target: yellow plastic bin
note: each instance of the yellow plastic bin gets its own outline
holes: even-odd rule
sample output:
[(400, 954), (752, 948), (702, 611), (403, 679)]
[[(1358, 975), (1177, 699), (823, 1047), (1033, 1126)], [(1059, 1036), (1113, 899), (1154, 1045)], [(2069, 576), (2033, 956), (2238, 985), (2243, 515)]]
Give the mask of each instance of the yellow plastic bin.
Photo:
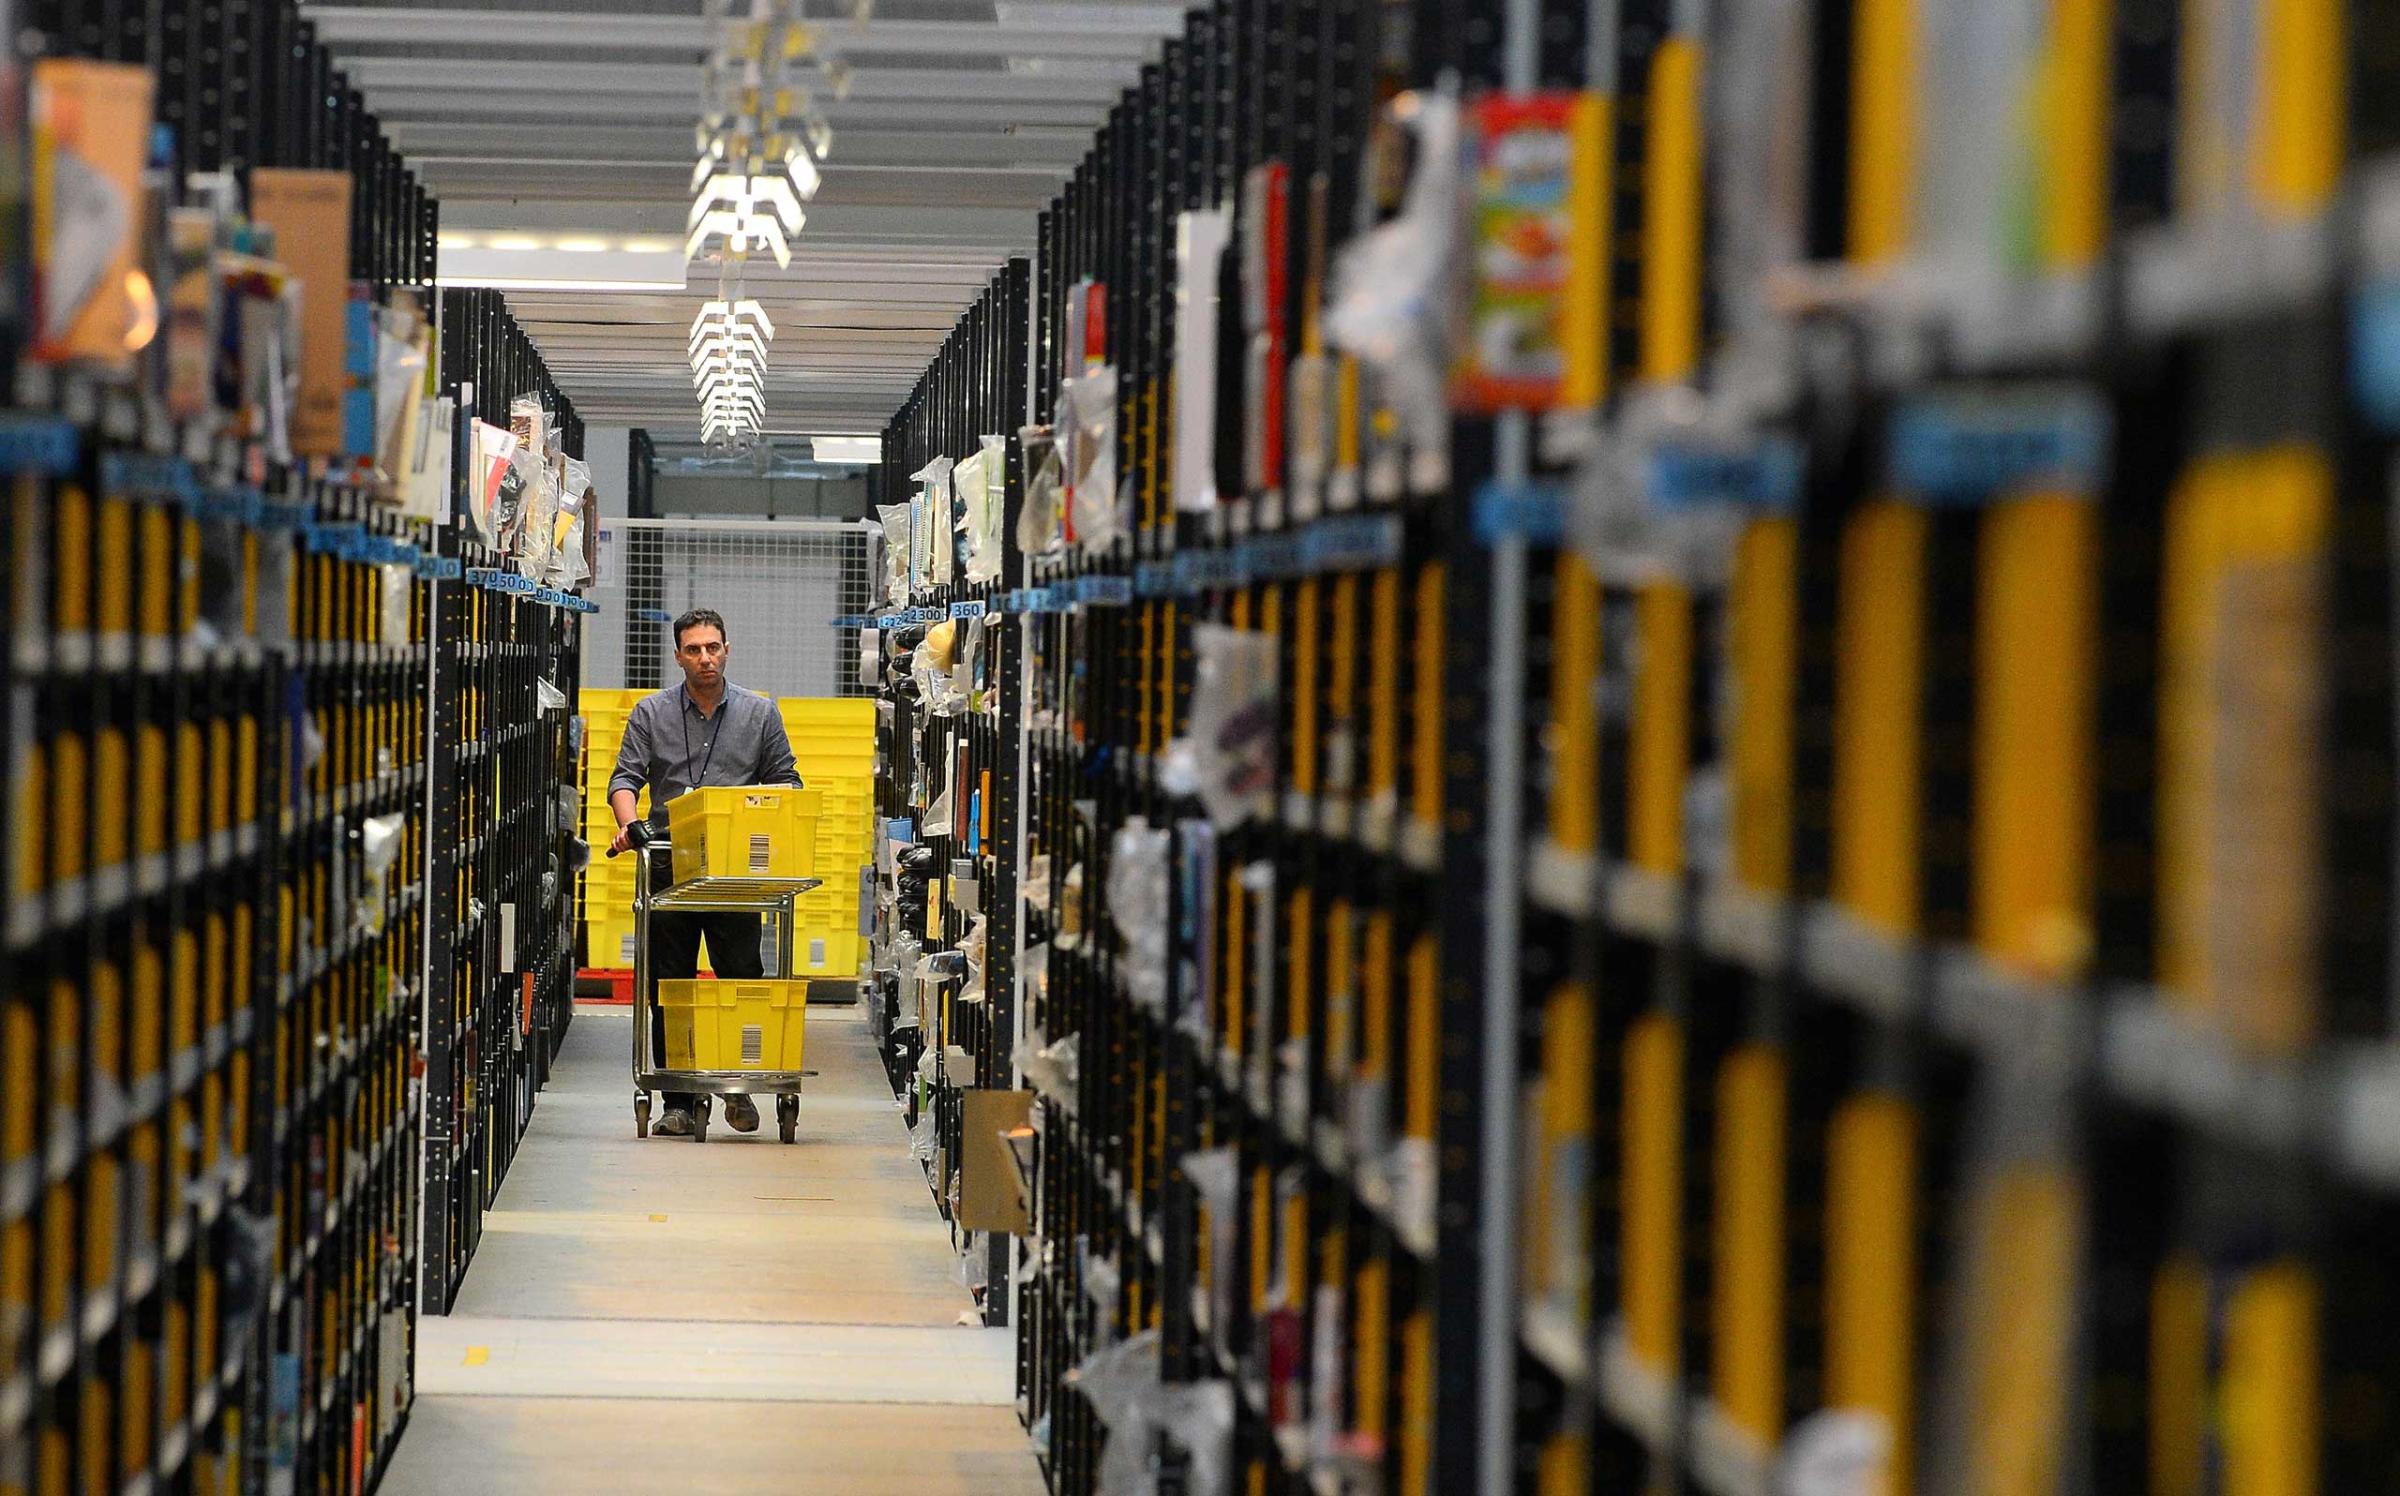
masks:
[(677, 796), (668, 806), (674, 880), (679, 883), (702, 877), (739, 878), (765, 877), (797, 878), (814, 876), (816, 833), (821, 797), (817, 791), (780, 786), (706, 787)]
[(799, 1072), (803, 1069), (804, 1028), (808, 983), (803, 979), (713, 979), (659, 980), (657, 990), (665, 1031), (664, 1067), (671, 1070)]

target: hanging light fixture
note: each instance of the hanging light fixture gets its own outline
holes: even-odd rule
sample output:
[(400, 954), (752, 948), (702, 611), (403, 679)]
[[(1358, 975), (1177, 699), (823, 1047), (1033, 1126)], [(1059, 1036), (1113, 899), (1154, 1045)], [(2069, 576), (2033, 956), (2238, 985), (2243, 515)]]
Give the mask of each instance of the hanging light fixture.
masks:
[[(689, 348), (696, 393), (701, 401), (704, 436), (711, 444), (746, 445), (763, 429), (766, 358), (775, 331), (759, 303), (743, 294), (741, 275), (752, 254), (767, 253), (784, 269), (823, 179), (819, 165), (831, 147), (831, 132), (804, 83), (815, 70), (838, 96), (847, 91), (847, 70), (819, 55), (817, 32), (799, 17), (798, 0), (708, 0), (718, 41), (705, 67), (685, 248), (686, 265), (705, 256), (719, 264), (720, 297), (704, 305), (693, 323)], [(852, 13), (863, 24), (868, 9), (860, 4)]]
[(767, 355), (775, 330), (762, 306), (755, 299), (727, 296), (704, 303), (691, 328), (686, 348), (701, 409), (704, 442), (743, 446), (763, 429)]

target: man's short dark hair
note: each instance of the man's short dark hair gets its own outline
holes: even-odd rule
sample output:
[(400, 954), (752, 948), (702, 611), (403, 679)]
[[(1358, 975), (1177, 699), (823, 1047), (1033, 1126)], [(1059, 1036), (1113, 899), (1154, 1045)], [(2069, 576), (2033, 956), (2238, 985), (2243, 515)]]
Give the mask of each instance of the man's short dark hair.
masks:
[(730, 636), (722, 616), (716, 610), (705, 608), (697, 608), (686, 611), (674, 620), (673, 633), (676, 648), (680, 649), (683, 635), (689, 629), (701, 626), (711, 626), (719, 632), (721, 639), (729, 642)]

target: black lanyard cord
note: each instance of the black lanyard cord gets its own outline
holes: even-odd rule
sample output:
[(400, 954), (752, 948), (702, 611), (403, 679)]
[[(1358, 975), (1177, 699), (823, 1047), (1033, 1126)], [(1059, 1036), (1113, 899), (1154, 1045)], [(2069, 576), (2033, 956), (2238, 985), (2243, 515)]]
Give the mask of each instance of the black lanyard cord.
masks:
[[(705, 776), (713, 760), (716, 737), (720, 736), (724, 725), (723, 716), (731, 700), (731, 686), (729, 681), (725, 696), (720, 699), (717, 719), (712, 727), (703, 764), (695, 781), (686, 788), (694, 789), (705, 786)], [(681, 716), (681, 722), (685, 752), (684, 764), (688, 765), (690, 756), (689, 739), (689, 709), (691, 702), (687, 685), (683, 690), (684, 700), (687, 709)]]

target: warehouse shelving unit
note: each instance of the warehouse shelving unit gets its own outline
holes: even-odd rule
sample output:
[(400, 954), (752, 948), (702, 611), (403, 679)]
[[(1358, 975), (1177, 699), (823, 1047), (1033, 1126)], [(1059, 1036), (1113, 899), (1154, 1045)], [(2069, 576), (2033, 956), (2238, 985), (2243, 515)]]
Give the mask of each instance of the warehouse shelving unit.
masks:
[[(937, 1139), (927, 1178), (946, 1217), (957, 1203), (965, 1089), (1016, 1087), (1020, 906), (1015, 842), (1023, 769), (1019, 753), (1023, 645), (999, 603), (1023, 578), (1022, 555), (1005, 540), (1001, 575), (974, 583), (957, 567), (952, 582), (920, 586), (906, 600), (915, 623), (984, 628), (977, 702), (956, 716), (935, 716), (920, 698), (885, 689), (879, 735), (878, 814), (943, 853), (927, 882), (927, 927), (916, 931), (923, 955), (960, 951), (978, 915), (984, 919), (981, 995), (970, 995), (965, 979), (920, 987), (912, 972), (890, 973), (884, 1043), (893, 1025), (914, 1026), (932, 1062), (931, 1077), (911, 1104), (930, 1106)], [(1008, 495), (1002, 530), (1012, 534), (1022, 485), (1030, 263), (1012, 260), (967, 311), (884, 434), (884, 502), (906, 505), (915, 487), (908, 476), (940, 456), (972, 454), (986, 435), (1002, 436)], [(987, 1324), (1007, 1324), (1021, 1266), (1012, 1261), (1009, 1240), (954, 1224), (965, 1280), (975, 1286)], [(926, 820), (927, 810), (947, 794), (953, 817), (938, 829)], [(899, 922), (888, 908), (880, 912), (879, 942), (888, 948)], [(939, 515), (941, 545), (953, 545), (947, 491)]]
[[(584, 601), (521, 585), (487, 547), (455, 533), (444, 544), (460, 575), (438, 592), (442, 647), (432, 685), (437, 718), (431, 885), (445, 895), (445, 943), (435, 949), (428, 1011), (439, 1016), (426, 1042), (425, 1234), (428, 1243), (423, 1304), (427, 1312), (448, 1312), (479, 1240), (483, 1213), (492, 1205), (572, 1015), (580, 880), (568, 852), (581, 833), (580, 745), (575, 715)], [(443, 381), (470, 419), (492, 391), (536, 392), (561, 428), (568, 455), (582, 455), (582, 425), (495, 291), (450, 290), (443, 293)], [(542, 682), (561, 694), (565, 708), (545, 711), (539, 700)]]
[[(431, 523), (401, 518), (337, 470), (283, 461), (218, 418), (170, 418), (155, 357), (122, 381), (32, 361), (16, 320), (5, 327), (14, 394), (0, 427), (11, 514), (0, 549), (9, 600), (0, 617), (12, 722), (0, 808), (0, 885), (7, 893), (0, 1012), (0, 1490), (356, 1492), (376, 1482), (408, 1417), (420, 1266), (420, 1054), (449, 1039), (427, 1015), (428, 950), (448, 927), (428, 899), (428, 856), (449, 851), (431, 812), (455, 779), (454, 739), (435, 731), (433, 683), (455, 667), (446, 623), (462, 559)], [(96, 5), (59, 1), (14, 6), (8, 30), (27, 55), (143, 64), (156, 80), (157, 188), (184, 202), (186, 176), (292, 165), (350, 173), (352, 286), (432, 300), (436, 209), (290, 3)], [(492, 814), (524, 837), (551, 803), (527, 748)], [(548, 607), (515, 637), (572, 653), (574, 636)], [(24, 310), (24, 242), (10, 237), (10, 309)], [(546, 1034), (564, 1020), (555, 974), (544, 994)], [(389, 839), (380, 871), (365, 846)]]
[[(1120, 1439), (1184, 1477), (1216, 1466), (1147, 1414), (1105, 1429), (1079, 1378), (1150, 1330), (1164, 1381), (1230, 1390), (1232, 1491), (1766, 1491), (1846, 1438), (1880, 1446), (1897, 1488), (1952, 1489), (1969, 1469), (2027, 1471), (2027, 1490), (2363, 1490), (2392, 1480), (2391, 1352), (2376, 1343), (2400, 1154), (2392, 1005), (2391, 357), (2399, 238), (2387, 21), (2329, 0), (2255, 14), (2227, 75), (2176, 71), (2210, 40), (2194, 6), (2042, 13), (1997, 48), (1960, 5), (1439, 5), (1228, 0), (1198, 9), (1115, 110), (1042, 226), (1031, 274), (1031, 421), (1051, 425), (1058, 382), (1103, 361), (1118, 377), (1115, 468), (1127, 534), (1009, 561), (1021, 735), (1024, 904), (1018, 1063), (1042, 1085), (1034, 1229), (1020, 1260), (1021, 1393), (1054, 1490), (1088, 1492)], [(1458, 377), (1437, 429), (1391, 377), (1331, 345), (1329, 249), (1405, 213), (1403, 127), (1456, 88), (1470, 142), (1543, 118), (1513, 185), (1555, 167), (1582, 247), (1552, 303), (1564, 368), (1529, 392)], [(1214, 625), (1275, 639), (1275, 759), (1261, 814), (1213, 825), (1181, 754)], [(1144, 1003), (1107, 905), (1118, 835), (1135, 817), (1173, 834), (1167, 1001)], [(1213, 414), (1178, 399), (1177, 297), (1217, 295)], [(1233, 221), (1216, 282), (1178, 285), (1178, 214), (1219, 206)], [(1218, 503), (1179, 506), (1178, 422), (1210, 417)], [(890, 474), (971, 446), (911, 410), (886, 435)], [(1473, 219), (1433, 300), (1481, 295)], [(1028, 475), (1011, 465), (1011, 547)], [(888, 766), (909, 781), (905, 715)]]

